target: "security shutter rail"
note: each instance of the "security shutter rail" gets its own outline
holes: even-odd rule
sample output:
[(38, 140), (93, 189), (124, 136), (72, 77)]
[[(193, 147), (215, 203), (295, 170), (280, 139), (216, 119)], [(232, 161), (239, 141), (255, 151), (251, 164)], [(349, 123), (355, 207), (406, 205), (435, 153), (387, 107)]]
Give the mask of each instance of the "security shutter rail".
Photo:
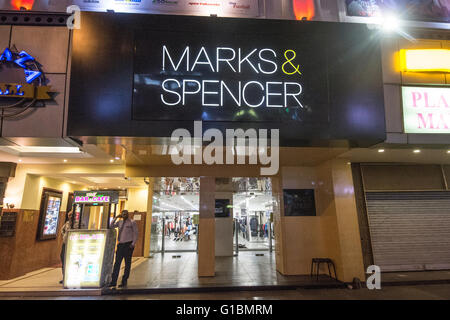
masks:
[(366, 199), (368, 218), (374, 258), (374, 263), (380, 267), (382, 271), (401, 271), (450, 269), (450, 192), (442, 191), (416, 191), (412, 192), (366, 192)]

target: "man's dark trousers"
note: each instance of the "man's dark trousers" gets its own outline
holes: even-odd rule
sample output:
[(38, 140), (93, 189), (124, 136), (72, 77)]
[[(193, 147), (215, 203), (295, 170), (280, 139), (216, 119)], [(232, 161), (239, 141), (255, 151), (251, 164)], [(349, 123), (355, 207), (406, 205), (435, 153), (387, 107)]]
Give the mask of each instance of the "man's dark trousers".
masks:
[(125, 259), (125, 267), (124, 274), (122, 278), (122, 284), (126, 284), (129, 277), (133, 252), (134, 248), (131, 247), (132, 242), (128, 242), (124, 243), (119, 243), (117, 247), (115, 262), (112, 275), (112, 279), (111, 284), (115, 285), (117, 283), (117, 279), (119, 274), (121, 264), (123, 259)]

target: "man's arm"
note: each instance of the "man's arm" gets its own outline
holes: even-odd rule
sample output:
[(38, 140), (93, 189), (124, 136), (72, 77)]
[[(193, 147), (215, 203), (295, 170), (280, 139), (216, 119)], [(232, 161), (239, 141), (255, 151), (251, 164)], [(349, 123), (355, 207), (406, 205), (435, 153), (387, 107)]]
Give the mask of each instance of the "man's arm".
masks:
[(119, 227), (119, 222), (121, 222), (116, 220), (121, 216), (119, 215), (120, 216), (116, 216), (112, 222), (110, 226), (111, 230), (112, 229)]

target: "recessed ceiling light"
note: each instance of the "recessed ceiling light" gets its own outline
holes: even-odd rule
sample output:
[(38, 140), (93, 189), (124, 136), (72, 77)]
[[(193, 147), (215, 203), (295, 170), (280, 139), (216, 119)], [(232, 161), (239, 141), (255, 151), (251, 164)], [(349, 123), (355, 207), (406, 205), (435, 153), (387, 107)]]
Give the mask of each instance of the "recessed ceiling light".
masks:
[(17, 160), (20, 162), (22, 162), (22, 159)]
[(110, 159), (110, 162), (113, 163), (114, 161), (114, 159)]
[(383, 149), (378, 149), (378, 152), (381, 153), (385, 152), (385, 150)]
[(67, 162), (69, 160), (65, 159), (64, 158), (63, 162)]
[(422, 151), (420, 149), (416, 149), (412, 152), (416, 153), (420, 153)]
[(450, 154), (450, 150), (446, 150), (448, 151), (446, 152)]

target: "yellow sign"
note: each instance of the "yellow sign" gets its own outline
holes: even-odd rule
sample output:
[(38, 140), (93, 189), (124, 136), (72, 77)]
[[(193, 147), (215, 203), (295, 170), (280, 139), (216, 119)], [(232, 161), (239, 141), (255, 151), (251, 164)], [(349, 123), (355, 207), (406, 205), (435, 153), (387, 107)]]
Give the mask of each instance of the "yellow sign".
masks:
[(406, 50), (404, 49), (400, 51), (401, 70), (411, 72), (450, 72), (450, 49), (416, 49)]
[(29, 84), (5, 83), (0, 83), (0, 97), (23, 98), (32, 99), (47, 100), (52, 98), (48, 95), (50, 88), (49, 86), (36, 86)]

